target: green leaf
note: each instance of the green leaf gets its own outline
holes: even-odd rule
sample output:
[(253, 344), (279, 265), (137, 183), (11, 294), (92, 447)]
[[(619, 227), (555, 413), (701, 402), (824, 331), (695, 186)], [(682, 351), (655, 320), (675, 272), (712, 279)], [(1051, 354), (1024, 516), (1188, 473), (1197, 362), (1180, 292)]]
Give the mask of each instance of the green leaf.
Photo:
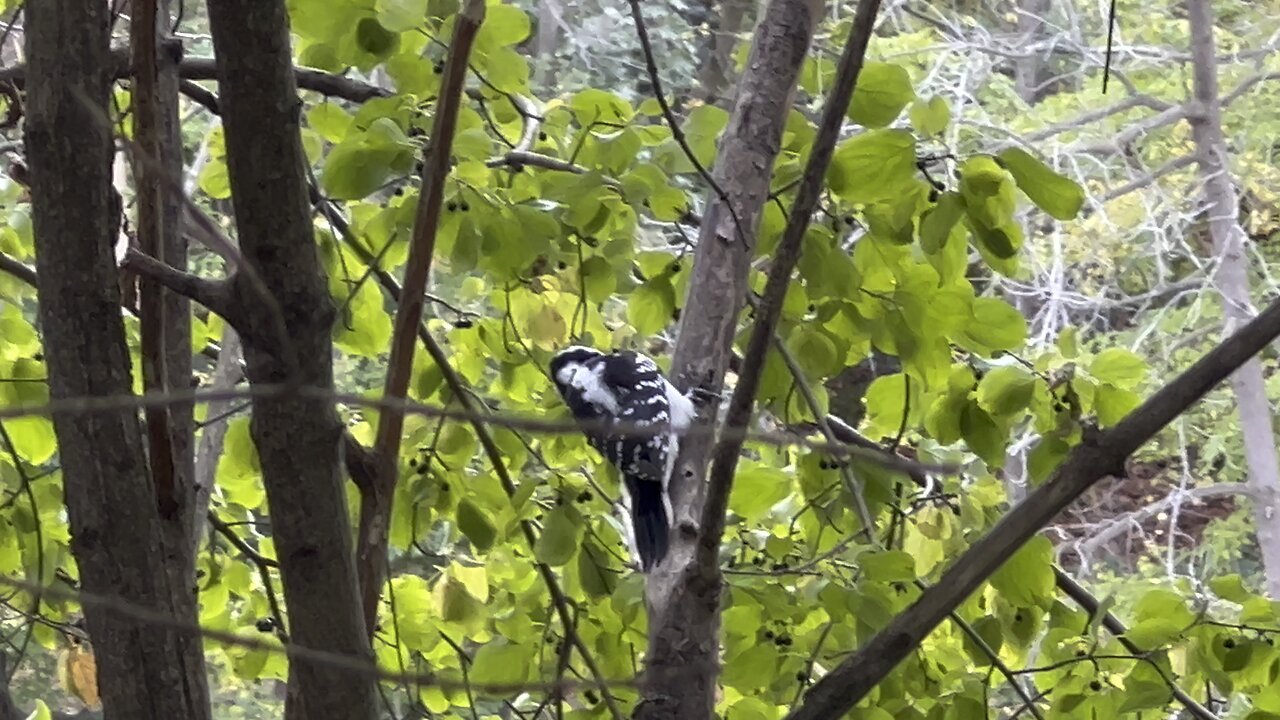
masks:
[(224, 160), (210, 160), (200, 171), (198, 181), (201, 191), (213, 199), (224, 199), (229, 198), (231, 194), (228, 170)]
[(1035, 377), (1022, 367), (1014, 366), (1001, 366), (993, 369), (986, 374), (978, 384), (976, 399), (983, 408), (994, 415), (1011, 415), (1025, 410), (1030, 403), (1035, 385)]
[(1003, 465), (1005, 448), (1007, 441), (1006, 435), (986, 411), (975, 402), (969, 402), (962, 413), (960, 423), (961, 434), (967, 445), (990, 467), (998, 467)]
[(1063, 328), (1058, 337), (1056, 344), (1059, 351), (1065, 359), (1071, 360), (1076, 358), (1079, 352), (1078, 343), (1078, 329), (1074, 325)]
[(619, 574), (609, 565), (607, 554), (593, 537), (588, 536), (585, 541), (582, 550), (578, 555), (578, 573), (583, 589), (590, 598), (597, 599), (610, 596), (616, 588)]
[(356, 24), (356, 43), (360, 49), (380, 60), (388, 58), (398, 49), (400, 41), (399, 34), (388, 30), (375, 17), (364, 17)]
[(874, 437), (888, 437), (897, 433), (903, 422), (903, 413), (907, 406), (907, 378), (901, 372), (876, 378), (869, 386), (864, 396), (868, 422), (867, 435)]
[(486, 10), (485, 19), (479, 30), (476, 40), (477, 48), (488, 50), (514, 45), (523, 41), (530, 35), (531, 23), (528, 15), (517, 6), (504, 4), (489, 4)]
[(1232, 574), (1216, 577), (1209, 580), (1209, 586), (1216, 595), (1223, 599), (1236, 603), (1241, 603), (1256, 596), (1245, 588), (1241, 575)]
[(49, 418), (37, 416), (27, 416), (4, 421), (3, 426), (8, 433), (18, 455), (33, 465), (40, 465), (48, 461), (56, 451), (57, 443), (53, 425)]
[(1005, 301), (995, 298), (976, 298), (972, 304), (973, 318), (966, 328), (952, 337), (954, 341), (966, 349), (988, 355), (1000, 351), (1012, 350), (1021, 346), (1026, 336), (1026, 322), (1019, 312)]
[(1167, 620), (1182, 628), (1190, 626), (1196, 619), (1195, 613), (1188, 607), (1186, 599), (1178, 593), (1164, 588), (1154, 588), (1143, 593), (1134, 606), (1133, 613), (1136, 620), (1140, 622), (1150, 619), (1160, 619)]
[(845, 201), (852, 203), (868, 203), (897, 196), (916, 180), (916, 141), (909, 131), (895, 129), (867, 131), (841, 143), (835, 151), (827, 176), (832, 191)]
[(1113, 347), (1104, 350), (1092, 359), (1088, 366), (1089, 373), (1099, 380), (1123, 389), (1134, 389), (1140, 386), (1145, 379), (1148, 371), (1148, 365), (1141, 357), (1124, 348)]
[(968, 404), (968, 391), (947, 393), (935, 399), (926, 415), (925, 422), (926, 431), (941, 444), (948, 445), (958, 441), (961, 437), (961, 422), (964, 411)]
[(520, 646), (501, 640), (496, 640), (483, 645), (475, 654), (468, 677), (471, 682), (481, 685), (516, 684), (526, 681), (531, 667), (529, 653)]
[(736, 473), (730, 500), (730, 507), (732, 511), (752, 521), (761, 519), (767, 511), (790, 494), (792, 487), (789, 476), (780, 469), (756, 463), (750, 463)]
[(1022, 244), (1022, 237), (1021, 226), (1011, 219), (998, 225), (987, 226), (970, 216), (968, 225), (979, 245), (993, 256), (1000, 259), (1009, 259), (1015, 257)]
[(959, 193), (949, 191), (943, 193), (939, 198), (936, 205), (922, 214), (920, 222), (920, 237), (922, 250), (930, 254), (937, 253), (945, 247), (954, 227), (964, 214), (963, 200)]
[(37, 699), (35, 702), (35, 707), (30, 714), (26, 715), (26, 720), (52, 720), (52, 714), (49, 708), (43, 700)]
[(993, 574), (990, 581), (992, 586), (1012, 604), (1021, 607), (1039, 606), (1053, 596), (1055, 584), (1053, 569), (1053, 545), (1045, 536), (1037, 535), (1021, 548)]
[(900, 65), (880, 62), (866, 62), (860, 71), (847, 114), (850, 119), (867, 127), (878, 128), (886, 126), (895, 120), (904, 108), (915, 96), (908, 71)]
[(912, 103), (910, 114), (911, 123), (918, 132), (926, 136), (935, 136), (941, 134), (949, 123), (951, 118), (950, 106), (943, 97), (935, 96), (926, 101), (919, 99)]
[(1147, 652), (1165, 645), (1175, 639), (1183, 631), (1183, 626), (1169, 619), (1157, 617), (1152, 617), (1135, 624), (1125, 632), (1125, 638)]
[(345, 139), (353, 123), (353, 117), (336, 104), (328, 102), (321, 102), (310, 108), (306, 113), (307, 125), (318, 133), (326, 140), (332, 143), (337, 143)]
[(637, 333), (643, 336), (653, 335), (666, 327), (672, 319), (675, 308), (675, 296), (674, 289), (669, 279), (665, 277), (659, 277), (644, 283), (633, 291), (627, 301), (627, 321), (635, 328)]
[(216, 472), (216, 484), (228, 501), (249, 509), (257, 509), (265, 500), (265, 491), (262, 486), (260, 475), (261, 471), (258, 454), (250, 434), (249, 417), (238, 417), (229, 421), (224, 441), (224, 450), (219, 460)]
[(429, 0), (376, 0), (375, 7), (378, 22), (386, 29), (392, 32), (402, 32), (416, 29), (425, 23)]
[(1019, 148), (1008, 148), (997, 155), (1004, 167), (1010, 172), (1018, 186), (1037, 206), (1056, 219), (1065, 221), (1075, 219), (1084, 203), (1084, 191), (1078, 184), (1054, 171), (1029, 153)]
[(463, 499), (459, 503), (456, 513), (456, 518), (459, 529), (467, 538), (475, 548), (481, 552), (487, 552), (492, 545), (496, 537), (496, 527), (488, 514), (469, 499)]
[(1069, 453), (1070, 447), (1067, 442), (1058, 437), (1048, 436), (1041, 439), (1029, 453), (1027, 462), (1030, 479), (1033, 485), (1037, 485), (1048, 479)]
[(905, 582), (915, 580), (917, 576), (914, 556), (902, 550), (868, 551), (858, 556), (857, 565), (869, 580), (882, 583)]
[(563, 507), (557, 507), (546, 514), (542, 532), (538, 539), (535, 553), (537, 558), (548, 565), (556, 567), (566, 564), (573, 556), (578, 547), (582, 531), (581, 525), (569, 516), (568, 510)]
[(338, 145), (328, 155), (322, 172), (321, 183), (327, 195), (333, 199), (346, 200), (356, 200), (364, 198), (386, 184), (392, 173), (391, 163), (396, 153), (381, 147), (376, 147), (358, 138), (352, 138)]
[(1141, 398), (1133, 391), (1116, 387), (1110, 384), (1102, 384), (1096, 389), (1094, 397), (1094, 407), (1101, 427), (1109, 427), (1118, 423), (1130, 412), (1140, 404)]
[(589, 88), (579, 92), (571, 99), (569, 106), (573, 110), (577, 124), (585, 128), (597, 122), (616, 124), (624, 124), (630, 121), (635, 112), (629, 103), (617, 95), (595, 88)]

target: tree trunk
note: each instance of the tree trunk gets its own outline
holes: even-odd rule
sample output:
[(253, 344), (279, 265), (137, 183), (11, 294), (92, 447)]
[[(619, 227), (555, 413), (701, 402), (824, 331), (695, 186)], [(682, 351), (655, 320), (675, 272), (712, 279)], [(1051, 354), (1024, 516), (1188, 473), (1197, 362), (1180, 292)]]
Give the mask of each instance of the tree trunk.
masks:
[[(750, 260), (760, 212), (765, 201), (795, 85), (819, 15), (813, 8), (822, 4), (800, 0), (772, 0), (756, 29), (751, 53), (728, 126), (721, 140), (713, 176), (726, 197), (712, 193), (701, 227), (693, 273), (672, 366), (672, 375), (683, 390), (695, 385), (717, 393), (722, 388), (741, 309), (745, 301)], [(702, 720), (713, 717), (719, 662), (719, 606), (722, 583), (719, 565), (694, 563), (706, 469), (714, 438), (699, 434), (686, 439), (672, 485), (675, 520), (671, 549), (665, 561), (648, 576), (649, 638), (642, 700), (634, 715), (640, 719)], [(714, 417), (714, 407), (703, 412)]]
[[(182, 200), (175, 188), (183, 170), (178, 88), (178, 65), (180, 46), (171, 35), (167, 0), (139, 0), (133, 3), (132, 49), (134, 58), (133, 105), (135, 136), (146, 159), (134, 158), (138, 240), (141, 250), (185, 272), (187, 266), (187, 242), (181, 224)], [(147, 409), (148, 429), (156, 433), (148, 442), (152, 478), (160, 497), (160, 519), (174, 606), (192, 614), (198, 609), (194, 576), (196, 542), (195, 537), (194, 430), (193, 405), (185, 403)], [(190, 302), (184, 297), (143, 278), (140, 282), (140, 310), (142, 314), (144, 386), (147, 391), (188, 390), (192, 371)], [(187, 682), (207, 697), (208, 691), (201, 644), (191, 644), (194, 655), (185, 666), (192, 672)]]
[[(37, 261), (40, 314), (51, 395), (56, 399), (130, 395), (130, 362), (119, 305), (120, 296), (112, 250), (120, 211), (111, 183), (112, 140), (107, 111), (111, 80), (107, 5), (66, 0), (43, 0), (27, 7), (26, 41), (30, 63), (25, 128)], [(93, 413), (63, 412), (54, 417), (74, 552), (85, 591), (175, 616), (186, 623), (197, 623), (194, 604), (174, 603), (181, 593), (168, 569), (155, 488), (149, 476), (137, 413), (128, 409)], [(130, 720), (210, 717), (200, 639), (166, 627), (142, 627), (95, 603), (83, 609), (97, 656), (98, 680), (106, 719)]]
[[(334, 312), (313, 234), (299, 127), (300, 102), (292, 69), (287, 17), (283, 0), (211, 0), (208, 7), (217, 61), (230, 184), (244, 265), (233, 277), (233, 295), (239, 299), (235, 323), (242, 340), (248, 378), (254, 386), (293, 382), (309, 388), (333, 389), (331, 329)], [(286, 395), (257, 399), (252, 408), (251, 433), (259, 452), (293, 644), (372, 660), (358, 597), (348, 511), (343, 485), (340, 450), (343, 429), (331, 400)], [(286, 718), (374, 718), (375, 684), (339, 668), (292, 658)]]
[[(1238, 197), (1230, 171), (1226, 144), (1222, 129), (1213, 26), (1212, 9), (1208, 0), (1189, 0), (1188, 9), (1191, 38), (1194, 110), (1189, 114), (1203, 186), (1205, 207), (1213, 246), (1220, 259), (1216, 284), (1222, 296), (1228, 333), (1255, 315), (1251, 302), (1244, 234), (1238, 223)], [(1254, 510), (1255, 529), (1263, 561), (1267, 594), (1280, 598), (1280, 460), (1277, 456), (1271, 410), (1260, 360), (1255, 357), (1246, 362), (1230, 379), (1237, 402)]]

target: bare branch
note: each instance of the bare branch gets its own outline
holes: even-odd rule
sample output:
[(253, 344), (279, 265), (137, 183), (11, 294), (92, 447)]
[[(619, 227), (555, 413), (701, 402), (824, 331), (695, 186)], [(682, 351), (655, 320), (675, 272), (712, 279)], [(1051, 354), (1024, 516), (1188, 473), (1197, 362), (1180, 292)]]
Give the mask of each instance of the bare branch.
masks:
[(0, 253), (0, 271), (5, 272), (34, 287), (37, 282), (37, 275), (34, 269), (3, 253)]
[(178, 270), (146, 254), (130, 248), (127, 252), (121, 266), (158, 283), (178, 294), (196, 302), (222, 317), (233, 325), (240, 321), (231, 293), (226, 281), (211, 280)]
[[(405, 398), (412, 370), (416, 331), (422, 317), (423, 301), (432, 263), (444, 188), (451, 167), (450, 156), (472, 43), (485, 17), (485, 4), (480, 0), (468, 0), (458, 14), (434, 114), (430, 143), (427, 148), (402, 294), (395, 318), (383, 395), (389, 398)], [(367, 630), (371, 633), (376, 623), (387, 559), (387, 541), (403, 431), (403, 415), (395, 410), (379, 414), (374, 454), (378, 469), (375, 481), (361, 501), (356, 557)]]

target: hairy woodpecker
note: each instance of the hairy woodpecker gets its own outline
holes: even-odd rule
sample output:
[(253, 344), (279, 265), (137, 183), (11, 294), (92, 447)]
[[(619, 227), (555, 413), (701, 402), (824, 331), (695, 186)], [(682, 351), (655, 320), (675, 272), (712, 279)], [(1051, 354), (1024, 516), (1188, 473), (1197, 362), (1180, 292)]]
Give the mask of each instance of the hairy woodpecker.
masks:
[[(668, 485), (677, 458), (680, 438), (676, 433), (689, 427), (696, 415), (694, 402), (678, 391), (662, 374), (651, 357), (631, 351), (615, 351), (607, 354), (584, 346), (570, 346), (558, 352), (550, 361), (550, 372), (558, 391), (577, 420), (582, 424), (589, 443), (616, 467), (621, 474), (631, 516), (630, 538), (642, 571), (646, 572), (662, 560), (667, 552), (671, 513)], [(615, 433), (611, 428), (614, 422), (635, 426), (666, 426), (651, 436), (633, 432)]]

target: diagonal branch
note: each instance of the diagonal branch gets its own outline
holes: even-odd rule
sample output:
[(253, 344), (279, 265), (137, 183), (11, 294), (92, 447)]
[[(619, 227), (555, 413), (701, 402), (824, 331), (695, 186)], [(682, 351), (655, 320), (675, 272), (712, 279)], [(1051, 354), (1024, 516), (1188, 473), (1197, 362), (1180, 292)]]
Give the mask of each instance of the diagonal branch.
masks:
[(11, 275), (29, 285), (35, 287), (37, 280), (36, 271), (29, 266), (3, 253), (0, 253), (0, 270)]
[(206, 279), (177, 269), (146, 254), (130, 248), (122, 261), (121, 266), (157, 283), (182, 296), (197, 302), (223, 318), (234, 327), (239, 321), (238, 312), (231, 290), (225, 281)]
[[(485, 6), (483, 0), (468, 0), (458, 14), (431, 131), (431, 142), (426, 151), (412, 241), (405, 271), (404, 289), (396, 315), (384, 391), (385, 399), (402, 399), (406, 397), (411, 374), (416, 331), (422, 316), (423, 304), (433, 258), (444, 186), (450, 171), (450, 154), (465, 82), (467, 63), (472, 44), (485, 16)], [(388, 534), (398, 468), (404, 416), (401, 411), (380, 412), (374, 454), (379, 469), (369, 492), (364, 495), (360, 506), (356, 558), (367, 631), (373, 633), (385, 576)]]
[(1110, 429), (1087, 438), (1069, 454), (1052, 478), (1001, 519), (991, 531), (967, 550), (943, 575), (939, 582), (853, 655), (847, 658), (811, 688), (803, 705), (788, 716), (788, 720), (817, 720), (842, 715), (863, 698), (901, 662), (928, 634), (1026, 542), (1100, 478), (1120, 471), (1126, 458), (1208, 392), (1280, 335), (1280, 305), (1277, 301)]

